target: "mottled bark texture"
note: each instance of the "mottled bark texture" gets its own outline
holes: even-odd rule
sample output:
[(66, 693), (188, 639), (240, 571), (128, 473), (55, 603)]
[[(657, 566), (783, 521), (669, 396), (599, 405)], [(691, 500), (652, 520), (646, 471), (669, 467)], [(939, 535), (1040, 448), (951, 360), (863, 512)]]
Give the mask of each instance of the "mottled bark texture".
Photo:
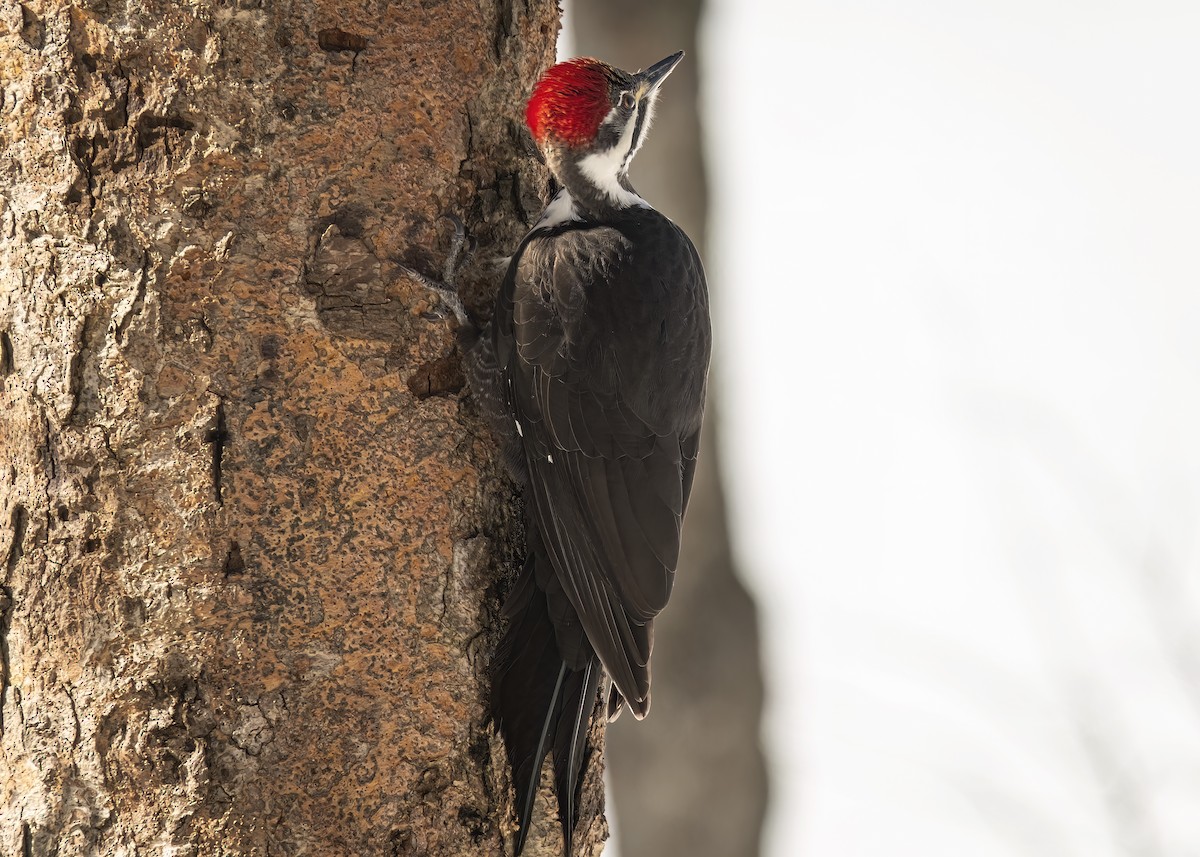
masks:
[[(510, 786), (502, 749), (485, 722), (488, 663), (499, 631), (498, 606), (520, 552), (513, 489), (464, 390), (451, 329), (424, 290), (396, 271), (395, 260), (436, 273), (450, 241), (443, 211), (463, 215), (482, 250), (464, 273), (474, 304), (485, 308), (497, 282), (486, 257), (510, 251), (543, 201), (547, 174), (524, 152), (518, 131), (524, 95), (553, 57), (558, 12), (553, 2), (261, 0), (4, 0), (0, 8), (0, 671), (0, 855), (500, 855), (512, 826)], [(582, 807), (585, 853), (598, 853), (603, 829), (598, 766), (592, 766)], [(557, 854), (559, 835), (547, 789), (542, 833), (528, 853)]]
[[(710, 384), (708, 410), (697, 475), (686, 521), (679, 567), (670, 605), (655, 622), (653, 711), (641, 724), (624, 717), (609, 730), (607, 747), (621, 857), (752, 857), (758, 853), (767, 796), (767, 775), (759, 735), (763, 698), (756, 611), (738, 577), (730, 546), (716, 440), (718, 391)], [(627, 69), (643, 68), (680, 48), (689, 53), (664, 86), (650, 138), (631, 167), (631, 178), (638, 191), (688, 232), (704, 257), (707, 197), (698, 96), (702, 59), (696, 50), (700, 0), (663, 0), (654, 4), (630, 0), (575, 0), (572, 9), (577, 53), (593, 55)], [(715, 340), (720, 342), (720, 317), (714, 317)], [(714, 292), (727, 285), (709, 280)]]

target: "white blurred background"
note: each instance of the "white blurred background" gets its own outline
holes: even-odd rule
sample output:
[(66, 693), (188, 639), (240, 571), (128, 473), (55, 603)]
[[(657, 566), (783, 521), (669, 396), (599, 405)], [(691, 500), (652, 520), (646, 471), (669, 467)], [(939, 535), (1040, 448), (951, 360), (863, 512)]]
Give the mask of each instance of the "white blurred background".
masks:
[(774, 788), (766, 851), (771, 856), (882, 857), (949, 855), (1200, 855), (1200, 16), (1200, 4), (1151, 2), (810, 2), (710, 0), (703, 57), (714, 191), (711, 266), (716, 283), (726, 471), (738, 548), (763, 613), (770, 706), (767, 741)]
[(1065, 857), (1186, 857), (1200, 854), (1200, 9), (1196, 2), (788, 2), (784, 0), (709, 0), (701, 56), (713, 197), (708, 266), (714, 283), (724, 465), (738, 551), (763, 615), (769, 702), (766, 742), (773, 784), (765, 852), (770, 857)]

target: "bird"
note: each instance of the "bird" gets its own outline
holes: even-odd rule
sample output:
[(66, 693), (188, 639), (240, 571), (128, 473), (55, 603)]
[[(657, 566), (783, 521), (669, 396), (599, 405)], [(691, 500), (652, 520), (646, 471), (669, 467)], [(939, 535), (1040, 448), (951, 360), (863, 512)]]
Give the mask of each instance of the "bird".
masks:
[[(683, 57), (681, 50), (641, 71), (629, 73), (594, 58), (576, 58), (551, 66), (536, 83), (525, 107), (526, 125), (558, 188), (510, 259), (489, 322), (475, 325), (451, 287), (420, 278), (441, 294), (460, 321), (459, 333), (470, 390), (503, 447), (505, 459), (525, 501), (526, 558), (501, 612), (507, 623), (492, 663), (491, 717), (505, 744), (516, 796), (516, 855), (525, 847), (545, 756), (551, 755), (565, 854), (571, 856), (582, 770), (591, 752), (585, 740), (605, 684), (607, 703), (600, 713), (611, 721), (627, 707), (638, 720), (650, 712), (653, 621), (669, 600), (678, 563), (681, 531), (696, 468), (711, 352), (711, 329), (706, 279), (701, 261), (688, 235), (635, 191), (627, 170), (648, 135), (661, 86)], [(455, 252), (462, 243), (461, 222), (456, 222)]]

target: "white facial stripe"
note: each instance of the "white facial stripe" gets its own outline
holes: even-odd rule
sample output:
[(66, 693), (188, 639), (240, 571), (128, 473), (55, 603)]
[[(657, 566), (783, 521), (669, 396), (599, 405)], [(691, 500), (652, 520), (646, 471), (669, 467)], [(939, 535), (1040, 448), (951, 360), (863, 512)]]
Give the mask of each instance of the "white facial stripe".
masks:
[(657, 94), (657, 89), (646, 95), (640, 103), (639, 109), (645, 112), (644, 118), (642, 124), (642, 128), (635, 146), (629, 156), (629, 161), (635, 155), (648, 136), (655, 114)]
[[(605, 151), (589, 154), (580, 160), (579, 167), (582, 174), (599, 190), (618, 206), (625, 207), (637, 205), (649, 207), (645, 200), (622, 186), (620, 180), (628, 163), (627, 158), (631, 151), (638, 113), (642, 108), (639, 104), (629, 119), (620, 138), (613, 147)], [(605, 122), (609, 121), (615, 110), (606, 117)]]

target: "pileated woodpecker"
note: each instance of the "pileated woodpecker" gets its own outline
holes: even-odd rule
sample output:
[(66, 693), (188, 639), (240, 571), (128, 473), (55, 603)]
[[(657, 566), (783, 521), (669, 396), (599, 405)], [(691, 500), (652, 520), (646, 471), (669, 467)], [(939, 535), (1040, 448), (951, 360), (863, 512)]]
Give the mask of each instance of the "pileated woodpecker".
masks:
[(526, 501), (527, 561), (503, 609), (509, 623), (494, 661), (492, 715), (506, 745), (517, 796), (517, 855), (525, 843), (544, 757), (551, 752), (566, 853), (570, 857), (586, 736), (603, 674), (609, 678), (607, 713), (610, 721), (627, 705), (639, 720), (649, 712), (654, 618), (668, 602), (678, 559), (681, 528), (696, 464), (711, 342), (707, 290), (700, 259), (686, 234), (635, 192), (626, 172), (647, 135), (660, 86), (684, 55), (681, 51), (638, 73), (628, 73), (591, 58), (575, 59), (552, 66), (538, 82), (527, 104), (526, 122), (560, 188), (515, 252), (505, 275), (492, 319), (482, 331), (471, 325), (454, 294), (442, 292), (460, 318), (470, 388), (501, 439)]

